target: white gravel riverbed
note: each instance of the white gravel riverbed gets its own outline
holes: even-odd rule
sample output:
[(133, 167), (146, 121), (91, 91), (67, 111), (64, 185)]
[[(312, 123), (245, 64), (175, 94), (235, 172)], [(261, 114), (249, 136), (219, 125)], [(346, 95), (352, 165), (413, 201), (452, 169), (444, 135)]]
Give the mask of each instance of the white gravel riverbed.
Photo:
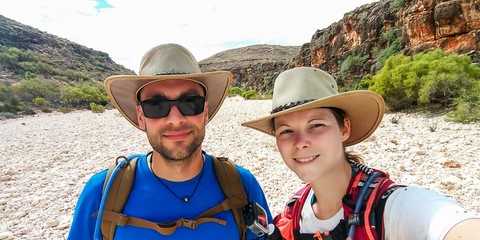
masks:
[[(149, 145), (144, 133), (131, 126), (116, 110), (108, 110), (104, 113), (98, 114), (87, 111), (77, 111), (66, 114), (58, 113), (40, 114), (21, 118), (0, 120), (0, 239), (66, 239), (78, 196), (87, 180), (95, 173), (107, 167), (117, 156), (149, 151)], [(430, 117), (420, 114), (397, 115), (387, 114), (376, 132), (367, 140), (348, 149), (365, 157), (368, 165), (387, 171), (393, 180), (405, 184), (413, 184), (438, 191), (457, 200), (468, 210), (480, 212), (480, 124), (458, 124), (445, 121), (442, 116)], [(217, 156), (225, 156), (251, 171), (262, 185), (274, 215), (283, 209), (283, 205), (302, 183), (284, 164), (276, 149), (274, 138), (256, 131), (239, 126), (242, 122), (266, 115), (270, 110), (271, 100), (246, 100), (236, 97), (226, 99), (225, 103), (207, 128), (204, 150)], [(389, 119), (400, 116), (398, 124), (393, 124)], [(429, 131), (435, 125), (436, 131)]]

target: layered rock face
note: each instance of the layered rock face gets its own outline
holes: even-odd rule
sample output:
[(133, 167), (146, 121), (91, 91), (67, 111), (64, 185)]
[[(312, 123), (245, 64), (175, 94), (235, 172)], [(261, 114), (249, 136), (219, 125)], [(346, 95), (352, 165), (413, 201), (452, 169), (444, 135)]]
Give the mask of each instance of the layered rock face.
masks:
[(313, 36), (311, 42), (304, 44), (295, 61), (296, 66), (311, 66), (320, 68), (335, 74), (339, 72), (341, 64), (350, 56), (360, 56), (364, 59), (364, 63), (350, 75), (351, 79), (369, 73), (374, 74), (378, 69), (376, 62), (381, 51), (389, 47), (394, 39), (398, 39), (399, 50), (403, 50), (407, 55), (439, 48), (452, 52), (469, 55), (476, 64), (480, 61), (480, 1), (475, 0), (381, 0), (381, 1), (359, 7), (353, 11), (345, 14), (344, 18), (325, 29), (317, 30)]

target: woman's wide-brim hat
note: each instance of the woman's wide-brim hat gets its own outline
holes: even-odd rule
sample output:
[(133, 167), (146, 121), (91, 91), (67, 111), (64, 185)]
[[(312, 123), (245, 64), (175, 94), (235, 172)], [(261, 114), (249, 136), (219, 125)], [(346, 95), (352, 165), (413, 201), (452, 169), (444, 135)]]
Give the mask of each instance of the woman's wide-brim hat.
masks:
[(275, 81), (272, 103), (272, 111), (270, 115), (254, 120), (242, 123), (242, 126), (249, 127), (274, 136), (274, 131), (273, 118), (302, 110), (317, 108), (337, 108), (342, 109), (350, 120), (351, 124), (351, 132), (350, 137), (343, 143), (347, 146), (356, 144), (368, 138), (376, 129), (382, 120), (385, 110), (385, 106), (383, 98), (378, 94), (372, 91), (364, 90), (359, 90), (339, 93), (335, 79), (327, 73), (317, 68), (305, 67), (299, 67), (285, 71), (278, 76)]
[(222, 104), (226, 96), (230, 83), (232, 82), (233, 76), (230, 72), (224, 71), (202, 73), (196, 60), (189, 50), (178, 44), (164, 44), (155, 47), (148, 51), (143, 57), (140, 66), (139, 75), (117, 75), (109, 77), (104, 82), (107, 94), (113, 104), (117, 109), (131, 124), (140, 129), (137, 119), (136, 107), (139, 102), (138, 95), (140, 90), (147, 85), (157, 82), (167, 80), (180, 80), (196, 82), (203, 86), (206, 91), (206, 100), (208, 103), (208, 111), (209, 119), (213, 118)]

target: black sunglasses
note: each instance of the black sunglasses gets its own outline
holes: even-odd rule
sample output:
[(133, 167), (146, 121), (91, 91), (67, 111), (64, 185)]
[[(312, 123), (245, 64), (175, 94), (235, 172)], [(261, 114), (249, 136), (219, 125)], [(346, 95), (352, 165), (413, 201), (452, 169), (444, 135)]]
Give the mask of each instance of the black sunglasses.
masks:
[(166, 99), (156, 98), (145, 100), (140, 102), (143, 112), (144, 116), (148, 118), (163, 118), (168, 116), (173, 105), (178, 108), (182, 115), (187, 116), (191, 116), (200, 114), (204, 111), (205, 97), (203, 96), (188, 96), (190, 97), (185, 97), (175, 100), (170, 100)]

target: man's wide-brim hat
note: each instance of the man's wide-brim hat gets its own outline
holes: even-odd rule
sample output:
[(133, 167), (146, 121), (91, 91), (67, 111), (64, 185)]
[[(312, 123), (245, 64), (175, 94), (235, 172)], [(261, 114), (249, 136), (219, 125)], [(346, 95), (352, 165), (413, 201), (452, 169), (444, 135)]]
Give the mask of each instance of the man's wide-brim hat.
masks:
[(208, 103), (208, 109), (209, 119), (212, 119), (219, 109), (225, 99), (228, 89), (233, 77), (231, 73), (226, 71), (208, 72), (202, 73), (196, 60), (189, 50), (178, 44), (165, 44), (154, 47), (143, 56), (140, 66), (139, 75), (117, 75), (109, 77), (105, 80), (105, 86), (107, 94), (112, 103), (127, 120), (136, 127), (139, 128), (136, 111), (136, 107), (139, 102), (137, 97), (140, 90), (147, 85), (157, 82), (167, 80), (183, 80), (197, 82), (205, 88), (206, 92), (206, 100)]
[(382, 97), (378, 94), (372, 91), (362, 90), (352, 91), (339, 93), (335, 79), (327, 73), (319, 69), (308, 67), (299, 67), (285, 71), (278, 76), (275, 81), (272, 103), (272, 111), (270, 115), (254, 120), (242, 123), (242, 126), (249, 127), (274, 136), (274, 131), (273, 118), (287, 114), (303, 110), (317, 108), (337, 108), (342, 109), (350, 120), (351, 124), (351, 132), (350, 137), (343, 143), (347, 146), (356, 144), (366, 139), (373, 133), (380, 123), (383, 117), (385, 110), (385, 105)]

